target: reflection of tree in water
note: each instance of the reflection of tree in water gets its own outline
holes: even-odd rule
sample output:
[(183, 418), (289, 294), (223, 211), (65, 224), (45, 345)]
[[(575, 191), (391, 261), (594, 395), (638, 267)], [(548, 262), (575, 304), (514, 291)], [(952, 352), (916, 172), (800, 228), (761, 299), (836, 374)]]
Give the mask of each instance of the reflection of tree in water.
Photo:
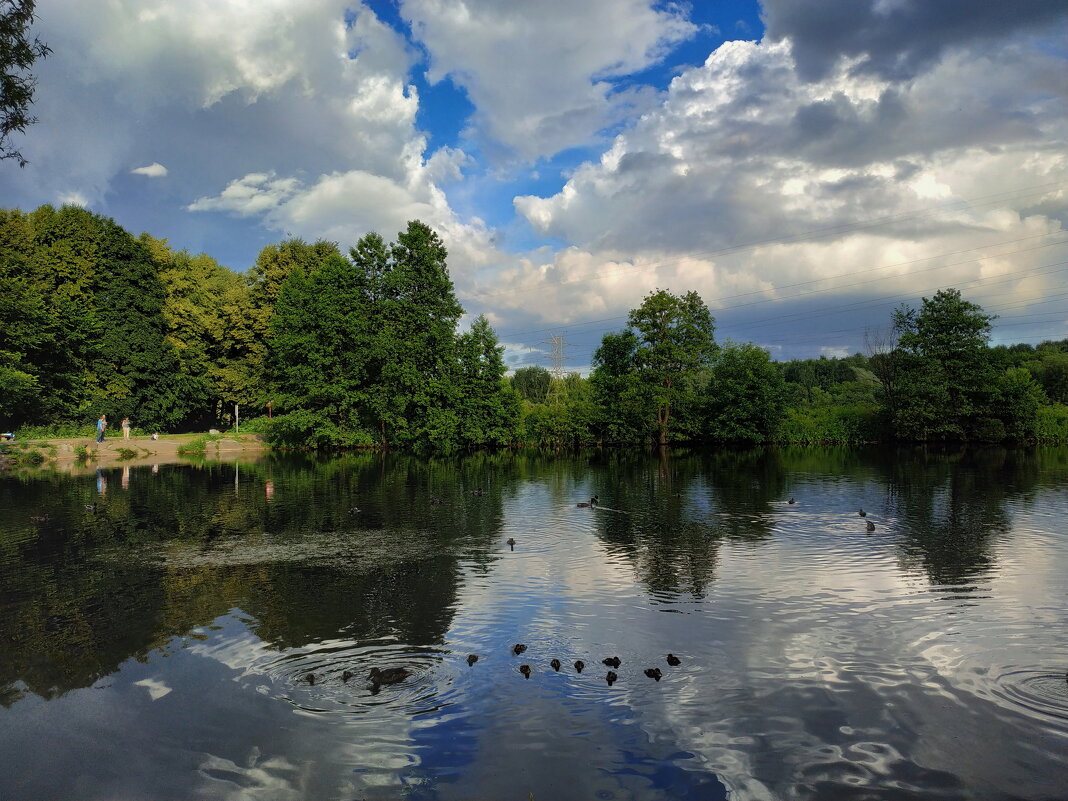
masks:
[(618, 510), (597, 515), (602, 539), (612, 551), (621, 554), (634, 564), (638, 579), (654, 593), (687, 594), (700, 599), (714, 579), (719, 547), (723, 540), (761, 542), (771, 536), (773, 503), (780, 500), (785, 486), (785, 475), (778, 455), (767, 451), (672, 452), (661, 448), (651, 453), (613, 452), (606, 457), (596, 479), (602, 503)]
[[(500, 531), (503, 497), (515, 480), (496, 456), (450, 461), (432, 461), (364, 454), (328, 461), (272, 458), (252, 466), (164, 467), (154, 476), (148, 468), (134, 468), (127, 493), (114, 481), (105, 496), (96, 496), (94, 479), (55, 476), (30, 482), (0, 481), (0, 508), (27, 510), (24, 518), (0, 520), (0, 596), (5, 600), (0, 609), (0, 701), (11, 704), (21, 695), (18, 682), (46, 699), (94, 683), (131, 657), (140, 658), (237, 607), (256, 618), (256, 633), (273, 646), (285, 649), (340, 636), (360, 640), (390, 636), (402, 643), (426, 645), (443, 641), (454, 613), (460, 558), (487, 564)], [(47, 523), (29, 523), (34, 514), (48, 514)], [(272, 480), (274, 491), (269, 504), (264, 485)], [(468, 494), (481, 486), (482, 496)]]
[(922, 448), (904, 449), (886, 456), (884, 466), (888, 474), (888, 507), (892, 509), (904, 538), (901, 558), (906, 569), (922, 569), (934, 585), (950, 585), (966, 583), (990, 571), (994, 563), (992, 544), (994, 538), (1011, 530), (1011, 521), (1006, 507), (1008, 500), (1033, 493), (1037, 483), (1038, 467), (1034, 452), (1028, 449), (966, 448), (957, 452), (945, 453)]

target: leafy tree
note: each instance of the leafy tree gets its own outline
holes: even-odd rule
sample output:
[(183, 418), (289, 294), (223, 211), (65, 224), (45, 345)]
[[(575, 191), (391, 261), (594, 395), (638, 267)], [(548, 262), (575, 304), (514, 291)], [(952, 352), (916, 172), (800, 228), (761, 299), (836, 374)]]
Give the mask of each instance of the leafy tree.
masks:
[(596, 424), (603, 442), (632, 442), (651, 437), (654, 431), (655, 411), (652, 394), (647, 385), (640, 380), (637, 361), (638, 337), (633, 331), (627, 329), (617, 333), (608, 333), (603, 336), (601, 344), (594, 353), (592, 361), (594, 369), (590, 377), (593, 400), (600, 414)]
[(544, 403), (547, 398), (551, 379), (551, 375), (548, 370), (540, 366), (532, 365), (515, 370), (512, 379), (512, 386), (524, 399), (536, 403)]
[(714, 338), (714, 320), (707, 307), (696, 292), (691, 291), (680, 297), (660, 289), (647, 297), (639, 308), (631, 311), (627, 322), (637, 337), (635, 360), (638, 377), (650, 391), (654, 401), (657, 442), (662, 445), (667, 443), (672, 423), (672, 409), (686, 387), (686, 380), (710, 364), (716, 349)]
[(32, 104), (36, 79), (29, 71), (37, 59), (46, 57), (52, 50), (35, 37), (31, 42), (28, 37), (28, 30), (35, 18), (35, 0), (0, 0), (0, 160), (15, 159), (22, 168), (28, 163), (10, 141), (11, 133), (24, 133), (27, 127), (36, 122), (36, 118), (29, 114), (29, 108)]
[(504, 380), (506, 369), (503, 359), (503, 349), (484, 315), (480, 315), (473, 323), (470, 331), (460, 336), (458, 343), (458, 371), (456, 385), (458, 392), (458, 406), (461, 442), (468, 446), (481, 444), (504, 445), (512, 441), (518, 416), (519, 396)]
[(996, 416), (993, 411), (995, 377), (987, 346), (993, 316), (985, 314), (980, 306), (962, 299), (959, 289), (940, 290), (932, 299), (924, 298), (920, 311), (903, 306), (893, 313), (893, 326), (899, 332), (898, 347), (901, 352), (901, 375), (897, 394), (894, 424), (899, 436), (920, 439), (947, 437), (968, 437), (979, 434), (985, 420)]
[(1042, 388), (1026, 368), (1010, 368), (998, 378), (997, 387), (1000, 401), (998, 405), (1000, 419), (1004, 427), (1005, 435), (1011, 439), (1022, 440), (1032, 439), (1035, 435), (1039, 407), (1046, 403), (1046, 398)]
[(785, 390), (782, 374), (771, 361), (768, 352), (752, 344), (727, 343), (716, 354), (707, 388), (707, 398), (704, 411), (707, 432), (714, 440), (753, 444), (760, 444), (772, 439), (782, 417), (784, 404)]

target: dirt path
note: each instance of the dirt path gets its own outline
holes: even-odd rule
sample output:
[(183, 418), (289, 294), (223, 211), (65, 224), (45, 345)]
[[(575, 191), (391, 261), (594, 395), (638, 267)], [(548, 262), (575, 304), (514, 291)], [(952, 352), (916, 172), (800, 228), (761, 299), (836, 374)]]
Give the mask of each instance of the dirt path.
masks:
[(18, 446), (20, 450), (38, 450), (46, 460), (38, 467), (75, 473), (94, 470), (99, 467), (129, 466), (178, 463), (196, 460), (224, 461), (236, 458), (256, 458), (269, 448), (255, 435), (228, 435), (216, 440), (208, 441), (203, 452), (184, 455), (178, 453), (179, 449), (205, 437), (201, 434), (165, 435), (156, 441), (147, 436), (132, 436), (127, 441), (120, 436), (106, 438), (103, 443), (97, 443), (93, 437), (81, 438), (16, 441), (13, 445)]

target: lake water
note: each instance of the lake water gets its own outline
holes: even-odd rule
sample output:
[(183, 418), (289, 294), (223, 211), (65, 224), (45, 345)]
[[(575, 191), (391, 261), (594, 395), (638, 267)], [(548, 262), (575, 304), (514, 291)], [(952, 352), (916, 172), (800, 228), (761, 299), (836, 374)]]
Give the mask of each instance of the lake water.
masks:
[[(0, 799), (519, 799), (1064, 799), (1068, 788), (1068, 449), (941, 451), (883, 448), (736, 453), (610, 451), (568, 455), (482, 455), (438, 462), (370, 453), (323, 460), (269, 457), (258, 463), (136, 467), (87, 475), (0, 476)], [(376, 686), (366, 679), (371, 667), (407, 669), (412, 674), (395, 685)], [(618, 680), (609, 686), (602, 658), (619, 656)], [(599, 507), (576, 507), (596, 494)]]

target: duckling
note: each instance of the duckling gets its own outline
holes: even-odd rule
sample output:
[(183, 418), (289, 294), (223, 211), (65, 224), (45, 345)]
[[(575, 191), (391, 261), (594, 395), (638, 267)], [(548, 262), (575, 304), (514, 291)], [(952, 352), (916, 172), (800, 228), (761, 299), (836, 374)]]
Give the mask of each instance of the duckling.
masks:
[(524, 664), (519, 667), (519, 672), (527, 679), (529, 679), (531, 674), (531, 670), (530, 665)]
[(342, 680), (345, 684), (356, 674), (349, 670), (345, 670), (342, 674)]
[(466, 660), (468, 665), (471, 666), (477, 662), (479, 658), (477, 654), (469, 654)]
[(512, 650), (514, 655), (518, 655), (522, 653), (527, 650), (527, 646), (524, 644), (518, 643), (513, 646)]
[(866, 526), (866, 530), (869, 532), (873, 532), (875, 529), (875, 524), (871, 521), (867, 521)]
[(305, 681), (310, 685), (314, 686), (317, 680), (316, 674), (310, 672), (304, 676)]
[(368, 677), (371, 682), (376, 685), (387, 684), (395, 684), (400, 682), (411, 675), (411, 671), (404, 668), (388, 668), (384, 670), (375, 667), (371, 669)]
[(601, 660), (604, 665), (614, 668), (618, 668), (622, 662), (618, 657), (614, 656)]
[(866, 513), (861, 507), (858, 511), (858, 515), (861, 517), (866, 517)]
[(588, 502), (582, 502), (576, 503), (577, 507), (592, 507), (598, 505), (599, 501), (598, 496), (594, 495)]
[(618, 678), (617, 674), (613, 671), (609, 670), (606, 676), (606, 682), (610, 687)]
[(791, 505), (795, 504), (796, 502), (796, 500), (792, 497), (788, 500), (788, 504)]
[(585, 667), (585, 663), (581, 660), (577, 660), (574, 664), (574, 669), (575, 667), (576, 672), (581, 674)]
[(667, 663), (672, 666), (677, 666), (682, 662), (678, 657), (671, 653), (669, 653), (666, 658)]
[(662, 677), (662, 671), (658, 668), (648, 668), (644, 670), (646, 676), (653, 679), (658, 682), (659, 682)]
[(509, 546), (512, 551), (514, 551), (514, 547), (516, 543), (515, 539), (513, 538), (509, 538), (506, 542)]
[(554, 671), (559, 672), (561, 668), (561, 663), (559, 659), (554, 658), (550, 661), (550, 665)]

